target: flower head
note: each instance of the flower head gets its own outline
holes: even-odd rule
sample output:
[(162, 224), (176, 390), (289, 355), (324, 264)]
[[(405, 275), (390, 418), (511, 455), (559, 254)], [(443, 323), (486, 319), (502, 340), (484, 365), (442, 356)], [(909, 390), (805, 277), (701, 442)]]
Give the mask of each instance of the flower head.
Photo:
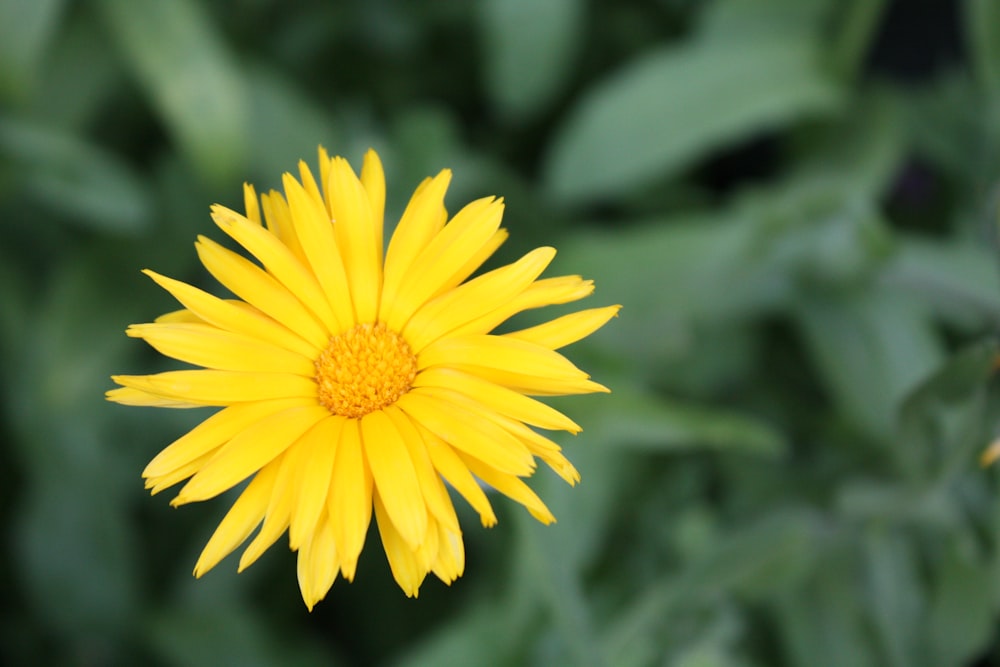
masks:
[(464, 572), (462, 533), (446, 482), (477, 511), (485, 527), (497, 520), (481, 482), (518, 502), (544, 524), (555, 518), (526, 483), (539, 458), (572, 485), (580, 476), (555, 443), (534, 429), (580, 431), (568, 417), (532, 397), (607, 391), (555, 350), (591, 334), (617, 313), (618, 305), (581, 311), (533, 327), (499, 335), (489, 333), (519, 311), (578, 300), (592, 293), (592, 283), (577, 276), (539, 279), (556, 250), (541, 247), (509, 265), (469, 278), (508, 236), (500, 227), (503, 201), (490, 197), (471, 202), (449, 220), (443, 202), (451, 174), (446, 170), (417, 187), (385, 250), (383, 241), (384, 175), (378, 156), (369, 150), (359, 178), (345, 160), (319, 149), (319, 184), (305, 163), (299, 163), (299, 178), (284, 174), (284, 194), (273, 191), (258, 198), (252, 186), (245, 185), (245, 216), (219, 205), (212, 207), (213, 221), (254, 258), (256, 263), (202, 236), (195, 245), (202, 264), (236, 299), (224, 299), (151, 271), (144, 271), (185, 308), (126, 330), (166, 355), (202, 368), (139, 376), (112, 376), (120, 387), (108, 392), (108, 399), (127, 405), (185, 408), (211, 406), (222, 408), (158, 454), (142, 473), (153, 494), (186, 480), (172, 505), (210, 499), (250, 478), (202, 552), (193, 572), (199, 577), (258, 531), (241, 555), (239, 570), (248, 567), (287, 530), (291, 549), (296, 550), (301, 596), (310, 609), (326, 595), (338, 574), (352, 580), (373, 513), (394, 578), (407, 595), (414, 596), (429, 571), (448, 584)]

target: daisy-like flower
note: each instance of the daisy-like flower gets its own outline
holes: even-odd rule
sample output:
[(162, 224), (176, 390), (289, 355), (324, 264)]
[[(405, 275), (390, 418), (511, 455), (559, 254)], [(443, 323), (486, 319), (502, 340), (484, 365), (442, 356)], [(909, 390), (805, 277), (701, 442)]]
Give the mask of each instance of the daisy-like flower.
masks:
[(540, 247), (513, 263), (468, 279), (508, 236), (500, 227), (503, 201), (490, 197), (471, 202), (449, 220), (443, 202), (451, 176), (447, 170), (423, 181), (411, 198), (385, 250), (383, 241), (384, 173), (375, 151), (368, 151), (359, 178), (345, 160), (319, 149), (319, 184), (305, 163), (299, 163), (299, 180), (286, 172), (283, 191), (257, 196), (252, 186), (244, 185), (245, 216), (219, 205), (211, 207), (213, 221), (260, 264), (201, 236), (195, 246), (204, 267), (238, 298), (224, 299), (149, 270), (144, 272), (185, 307), (126, 331), (168, 356), (203, 368), (112, 377), (120, 386), (106, 396), (125, 405), (183, 408), (214, 406), (222, 408), (158, 454), (142, 473), (152, 494), (187, 480), (171, 504), (208, 500), (250, 479), (209, 540), (195, 566), (194, 576), (203, 575), (260, 529), (240, 556), (239, 571), (249, 566), (287, 530), (303, 598), (309, 610), (326, 595), (338, 574), (353, 579), (373, 512), (393, 576), (407, 596), (415, 596), (429, 571), (448, 584), (464, 573), (464, 550), (461, 530), (446, 482), (477, 511), (485, 527), (497, 523), (484, 484), (518, 502), (544, 524), (555, 518), (525, 482), (540, 459), (572, 485), (580, 476), (555, 443), (534, 429), (577, 431), (581, 428), (562, 413), (531, 397), (608, 391), (555, 351), (590, 334), (618, 313), (618, 305), (581, 311), (501, 336), (490, 332), (520, 311), (578, 300), (592, 293), (593, 283), (578, 276), (538, 279), (556, 251)]

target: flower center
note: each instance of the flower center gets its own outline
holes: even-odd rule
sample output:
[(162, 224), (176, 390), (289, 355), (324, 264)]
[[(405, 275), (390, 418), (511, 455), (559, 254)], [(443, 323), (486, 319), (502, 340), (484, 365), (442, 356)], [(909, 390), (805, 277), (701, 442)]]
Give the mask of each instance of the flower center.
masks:
[(333, 414), (356, 418), (391, 405), (409, 390), (416, 375), (417, 361), (405, 339), (381, 323), (368, 323), (357, 325), (343, 334), (331, 337), (328, 345), (315, 362), (319, 402)]

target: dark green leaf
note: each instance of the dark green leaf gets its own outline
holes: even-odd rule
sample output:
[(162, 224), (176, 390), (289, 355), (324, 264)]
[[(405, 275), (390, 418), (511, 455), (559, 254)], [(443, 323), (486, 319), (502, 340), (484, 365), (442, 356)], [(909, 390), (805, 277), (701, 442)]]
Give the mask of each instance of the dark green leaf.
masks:
[(485, 44), (485, 75), (491, 93), (500, 113), (516, 119), (524, 118), (541, 110), (567, 83), (573, 58), (583, 34), (584, 4), (581, 0), (550, 0), (543, 2), (528, 0), (489, 0), (481, 4), (481, 29)]
[(8, 154), (18, 167), (17, 176), (27, 194), (66, 216), (68, 220), (84, 225), (95, 231), (114, 232), (134, 232), (150, 224), (153, 205), (144, 186), (117, 157), (76, 137), (54, 129), (16, 121), (0, 119), (0, 150)]
[(830, 111), (839, 102), (839, 90), (822, 75), (818, 67), (815, 45), (804, 39), (773, 40), (761, 37), (721, 49), (709, 44), (694, 43), (650, 53), (589, 91), (559, 129), (548, 156), (545, 179), (550, 193), (561, 201), (593, 200), (618, 195), (666, 177), (694, 163), (719, 146), (803, 116)]
[(176, 140), (204, 176), (219, 180), (234, 176), (247, 156), (250, 137), (248, 130), (248, 98), (244, 81), (233, 56), (199, 4), (189, 0), (158, 1), (154, 0), (101, 0), (100, 5), (130, 65)]
[(31, 88), (37, 83), (37, 73), (55, 32), (65, 4), (63, 0), (0, 0), (0, 95), (8, 97), (22, 97), (31, 92)]

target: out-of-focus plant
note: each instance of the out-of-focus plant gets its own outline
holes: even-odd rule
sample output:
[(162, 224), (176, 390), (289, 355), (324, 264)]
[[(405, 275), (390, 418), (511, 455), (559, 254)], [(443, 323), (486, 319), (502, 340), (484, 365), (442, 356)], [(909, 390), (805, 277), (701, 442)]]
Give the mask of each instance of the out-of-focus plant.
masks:
[[(314, 664), (874, 667), (973, 666), (999, 659), (1000, 497), (996, 470), (977, 464), (1000, 416), (993, 380), (1000, 301), (996, 221), (1000, 167), (1000, 14), (991, 0), (934, 4), (859, 0), (663, 1), (499, 0), (465, 3), (96, 0), (0, 0), (0, 510), (6, 527), (0, 571), (0, 663), (9, 664), (310, 665)], [(622, 318), (570, 352), (614, 393), (556, 402), (585, 431), (564, 441), (583, 483), (570, 493), (554, 475), (538, 473), (532, 483), (560, 521), (541, 529), (515, 504), (497, 498), (498, 528), (466, 533), (467, 575), (450, 588), (427, 584), (416, 602), (399, 593), (374, 549), (362, 556), (354, 586), (338, 588), (309, 616), (301, 608), (292, 578), (294, 556), (274, 550), (238, 579), (228, 561), (195, 584), (189, 572), (223, 510), (171, 511), (145, 495), (138, 473), (159, 448), (205, 417), (178, 411), (128, 410), (103, 403), (107, 373), (127, 368), (158, 372), (168, 366), (128, 343), (121, 330), (173, 307), (139, 272), (142, 267), (204, 283), (189, 243), (210, 227), (209, 204), (239, 205), (241, 179), (267, 187), (318, 143), (355, 160), (374, 145), (391, 173), (385, 217), (394, 220), (423, 175), (454, 168), (449, 207), (492, 193), (506, 197), (504, 262), (539, 244), (560, 248), (551, 273), (581, 273), (600, 284), (601, 303), (623, 303)]]

